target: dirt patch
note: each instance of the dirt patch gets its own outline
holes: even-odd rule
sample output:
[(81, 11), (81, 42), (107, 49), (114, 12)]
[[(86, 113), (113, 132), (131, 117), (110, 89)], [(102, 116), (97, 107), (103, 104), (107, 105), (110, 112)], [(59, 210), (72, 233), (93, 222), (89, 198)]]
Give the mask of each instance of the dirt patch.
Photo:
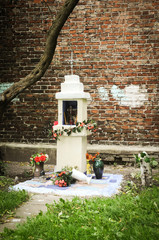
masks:
[[(123, 175), (122, 190), (125, 191), (125, 187), (129, 188), (137, 188), (141, 189), (142, 188), (141, 184), (140, 175), (140, 168), (134, 167), (135, 166), (116, 165), (117, 166), (111, 165), (106, 165), (105, 163), (104, 169), (104, 173), (114, 174), (118, 174)], [(21, 182), (32, 179), (33, 177), (33, 168), (28, 164), (30, 163), (18, 162), (5, 162), (5, 175), (12, 178), (16, 183)], [(153, 169), (152, 172), (156, 179), (153, 180), (153, 184), (158, 185), (159, 187), (159, 176), (158, 169)], [(45, 164), (44, 167), (45, 172), (53, 172), (55, 165)]]

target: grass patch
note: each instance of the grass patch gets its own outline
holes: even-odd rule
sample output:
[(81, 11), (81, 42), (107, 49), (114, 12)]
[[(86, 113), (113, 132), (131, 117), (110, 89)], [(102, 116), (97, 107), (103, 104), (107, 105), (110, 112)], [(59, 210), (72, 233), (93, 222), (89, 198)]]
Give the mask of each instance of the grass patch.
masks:
[(4, 176), (0, 176), (0, 190), (8, 190), (8, 187), (15, 184), (14, 183), (14, 182), (12, 178), (9, 178)]
[(146, 240), (150, 239), (157, 240), (159, 239), (159, 188), (155, 187), (143, 191), (137, 195), (124, 194), (111, 198), (92, 198), (83, 200), (75, 197), (72, 201), (66, 201), (61, 198), (59, 202), (52, 205), (48, 205), (48, 210), (45, 214), (41, 212), (34, 218), (29, 218), (26, 223), (22, 225), (18, 225), (16, 230), (5, 229), (4, 233), (1, 234), (2, 239), (9, 240), (13, 239), (20, 240), (34, 239), (35, 240), (77, 240), (81, 239), (84, 240), (116, 240), (120, 239), (125, 240)]
[(8, 191), (9, 186), (13, 185), (14, 183), (13, 179), (5, 177), (6, 176), (0, 176), (0, 218), (1, 218), (6, 214), (12, 214), (12, 211), (17, 207), (23, 202), (27, 200), (28, 200), (29, 197), (27, 192), (23, 190), (21, 191)]
[(5, 191), (1, 191), (0, 189), (0, 218), (6, 214), (10, 214), (11, 212), (12, 211), (17, 207), (23, 202), (27, 200), (28, 200), (28, 196), (27, 192), (23, 190), (21, 191), (9, 191), (11, 192)]

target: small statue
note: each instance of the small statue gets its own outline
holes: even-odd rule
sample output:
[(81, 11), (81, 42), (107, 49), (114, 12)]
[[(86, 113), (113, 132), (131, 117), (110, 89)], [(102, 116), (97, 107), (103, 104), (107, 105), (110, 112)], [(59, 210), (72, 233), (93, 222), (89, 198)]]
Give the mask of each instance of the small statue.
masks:
[(75, 108), (74, 110), (72, 106), (69, 106), (64, 114), (64, 118), (66, 126), (67, 125), (75, 125), (77, 121), (77, 111)]

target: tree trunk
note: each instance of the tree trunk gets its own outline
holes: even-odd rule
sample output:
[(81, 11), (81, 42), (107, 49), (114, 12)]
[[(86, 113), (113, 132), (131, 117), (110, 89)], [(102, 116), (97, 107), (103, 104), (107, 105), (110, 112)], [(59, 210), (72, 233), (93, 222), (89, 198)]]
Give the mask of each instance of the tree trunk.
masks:
[(3, 92), (0, 96), (0, 115), (2, 115), (4, 110), (8, 103), (10, 103), (12, 99), (14, 99), (18, 94), (22, 92), (27, 88), (39, 80), (40, 80), (48, 68), (52, 60), (55, 50), (57, 42), (57, 39), (60, 32), (67, 19), (75, 7), (78, 3), (79, 0), (66, 0), (63, 6), (59, 12), (57, 16), (49, 30), (45, 48), (44, 52), (39, 62), (31, 73), (24, 78), (20, 80), (21, 81), (15, 83), (9, 88)]

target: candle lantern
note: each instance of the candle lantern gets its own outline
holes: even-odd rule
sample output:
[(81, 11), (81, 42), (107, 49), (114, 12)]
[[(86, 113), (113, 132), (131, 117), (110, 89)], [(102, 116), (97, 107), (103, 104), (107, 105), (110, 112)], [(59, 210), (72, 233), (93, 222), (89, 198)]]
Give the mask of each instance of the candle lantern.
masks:
[[(90, 94), (83, 91), (84, 88), (77, 75), (65, 75), (65, 82), (61, 84), (61, 92), (56, 93), (56, 98), (58, 101), (58, 125), (54, 126), (54, 130), (59, 129), (66, 129), (75, 126), (77, 122), (81, 122), (87, 119), (87, 103), (90, 98)], [(85, 128), (80, 132), (75, 132), (77, 133), (72, 132), (71, 135), (63, 134), (57, 142), (57, 152), (56, 171), (59, 171), (66, 166), (71, 167), (75, 167), (77, 166), (79, 170), (83, 172), (86, 171), (86, 160), (87, 142), (87, 138), (88, 132)]]

